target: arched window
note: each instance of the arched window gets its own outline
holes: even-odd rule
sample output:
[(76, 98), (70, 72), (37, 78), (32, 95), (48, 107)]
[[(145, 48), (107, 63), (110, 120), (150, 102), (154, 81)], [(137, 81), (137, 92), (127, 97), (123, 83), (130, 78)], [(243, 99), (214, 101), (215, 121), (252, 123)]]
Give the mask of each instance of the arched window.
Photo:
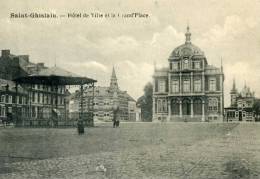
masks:
[(178, 100), (174, 99), (171, 101), (171, 111), (173, 115), (179, 115), (179, 105)]

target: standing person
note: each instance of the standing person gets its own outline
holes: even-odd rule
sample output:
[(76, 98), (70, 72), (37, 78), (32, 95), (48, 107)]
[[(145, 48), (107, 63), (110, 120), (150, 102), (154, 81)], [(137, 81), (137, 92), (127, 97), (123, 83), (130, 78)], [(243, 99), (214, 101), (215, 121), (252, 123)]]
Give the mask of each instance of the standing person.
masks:
[(116, 121), (119, 121), (118, 117), (119, 107), (117, 106), (116, 105), (113, 109), (113, 126), (114, 128), (119, 126), (118, 125), (117, 123), (119, 123)]

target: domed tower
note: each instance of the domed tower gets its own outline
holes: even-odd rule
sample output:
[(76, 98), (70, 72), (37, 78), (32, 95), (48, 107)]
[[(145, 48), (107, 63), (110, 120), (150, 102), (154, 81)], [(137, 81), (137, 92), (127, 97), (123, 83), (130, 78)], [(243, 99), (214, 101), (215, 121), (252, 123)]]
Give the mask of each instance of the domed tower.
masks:
[(198, 47), (191, 42), (191, 35), (189, 26), (187, 26), (187, 30), (185, 34), (185, 43), (175, 48), (172, 52), (168, 60), (170, 64), (170, 70), (183, 70), (185, 71), (195, 69), (203, 69), (207, 64), (207, 60), (205, 56), (203, 51)]
[(118, 86), (117, 79), (115, 71), (114, 66), (113, 67), (110, 83), (110, 89), (113, 90), (117, 90), (120, 88)]
[(236, 107), (237, 90), (236, 87), (235, 79), (233, 79), (233, 86), (230, 93), (231, 99), (231, 107)]

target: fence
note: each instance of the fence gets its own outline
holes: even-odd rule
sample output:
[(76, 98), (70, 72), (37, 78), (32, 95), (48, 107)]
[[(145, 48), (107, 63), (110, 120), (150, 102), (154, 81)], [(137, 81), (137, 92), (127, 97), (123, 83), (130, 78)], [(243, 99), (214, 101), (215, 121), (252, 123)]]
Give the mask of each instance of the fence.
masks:
[[(92, 127), (94, 126), (93, 113), (89, 112), (79, 113), (80, 112), (75, 113), (74, 111), (73, 115), (69, 114), (56, 114), (54, 113), (50, 114), (46, 114), (40, 115), (36, 117), (25, 117), (12, 115), (11, 119), (7, 120), (9, 122), (13, 122), (16, 127), (52, 127), (57, 128), (62, 127), (60, 128), (72, 127), (76, 127), (78, 122), (82, 121), (84, 126), (87, 127)], [(45, 116), (50, 116), (48, 117)]]

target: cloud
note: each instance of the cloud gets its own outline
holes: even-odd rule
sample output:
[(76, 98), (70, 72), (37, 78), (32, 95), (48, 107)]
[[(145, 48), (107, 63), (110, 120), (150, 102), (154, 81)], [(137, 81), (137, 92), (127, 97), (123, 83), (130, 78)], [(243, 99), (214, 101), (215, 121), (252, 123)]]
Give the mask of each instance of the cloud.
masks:
[(260, 56), (260, 52), (259, 50), (260, 46), (259, 41), (260, 37), (259, 33), (257, 33), (259, 26), (258, 20), (254, 17), (242, 17), (238, 15), (230, 15), (225, 18), (225, 22), (222, 26), (217, 24), (211, 28), (205, 33), (195, 40), (195, 41), (202, 49), (205, 53), (207, 57), (209, 63), (218, 66), (220, 65), (220, 59), (223, 58), (223, 62), (225, 77), (225, 106), (228, 106), (230, 103), (230, 97), (229, 93), (232, 87), (233, 79), (234, 77), (236, 80), (238, 89), (240, 89), (244, 86), (245, 80), (250, 87), (260, 93), (260, 88), (256, 80), (256, 75), (260, 73), (258, 73), (258, 68), (260, 64), (259, 60)]
[(96, 70), (100, 70), (104, 72), (107, 72), (108, 70), (108, 68), (104, 65), (96, 61), (90, 61), (88, 62), (84, 62), (82, 65), (83, 68), (89, 69), (94, 68)]
[(153, 64), (147, 63), (141, 61), (137, 63), (134, 63), (130, 61), (126, 60), (126, 61), (119, 62), (119, 63), (115, 65), (115, 68), (117, 75), (121, 91), (122, 90), (128, 91), (128, 93), (132, 95), (135, 99), (139, 98), (142, 95), (144, 86), (147, 82), (152, 81), (153, 68)]

